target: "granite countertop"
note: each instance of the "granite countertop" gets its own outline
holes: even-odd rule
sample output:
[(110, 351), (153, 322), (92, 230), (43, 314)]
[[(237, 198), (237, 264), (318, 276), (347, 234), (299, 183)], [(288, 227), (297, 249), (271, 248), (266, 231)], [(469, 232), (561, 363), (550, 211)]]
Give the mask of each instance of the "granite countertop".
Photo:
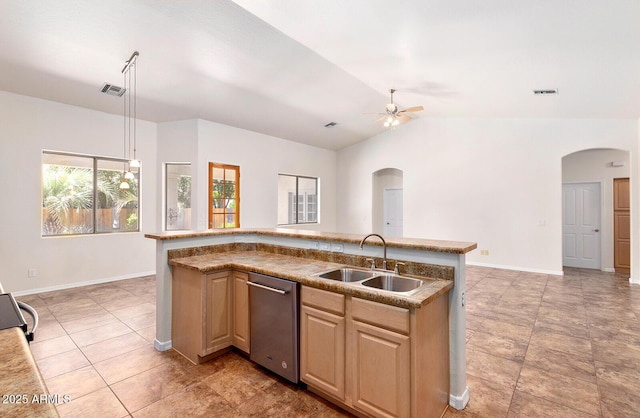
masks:
[(19, 327), (0, 330), (0, 386), (1, 390), (0, 409), (0, 417), (60, 417), (51, 398), (45, 398), (48, 393), (43, 379), (36, 365), (23, 332)]
[(222, 253), (216, 253), (173, 259), (169, 261), (170, 265), (177, 266), (206, 273), (227, 269), (232, 269), (269, 275), (298, 282), (304, 285), (340, 293), (347, 294), (391, 305), (409, 308), (416, 308), (427, 304), (439, 296), (448, 292), (453, 286), (453, 282), (449, 280), (436, 279), (417, 277), (427, 282), (421, 289), (409, 295), (370, 288), (360, 285), (316, 277), (318, 273), (346, 266), (342, 264), (257, 251), (231, 251)]
[[(162, 241), (211, 236), (236, 235), (243, 235), (254, 234), (323, 241), (321, 240), (358, 244), (365, 235), (361, 234), (350, 234), (280, 228), (270, 229), (256, 229), (232, 228), (230, 229), (214, 229), (199, 231), (168, 231), (156, 233), (145, 234), (145, 237)], [(422, 250), (426, 251), (459, 254), (465, 254), (477, 248), (477, 244), (472, 242), (466, 242), (410, 238), (385, 238), (388, 248), (401, 248)], [(377, 239), (369, 239), (366, 244), (381, 246), (381, 241)]]

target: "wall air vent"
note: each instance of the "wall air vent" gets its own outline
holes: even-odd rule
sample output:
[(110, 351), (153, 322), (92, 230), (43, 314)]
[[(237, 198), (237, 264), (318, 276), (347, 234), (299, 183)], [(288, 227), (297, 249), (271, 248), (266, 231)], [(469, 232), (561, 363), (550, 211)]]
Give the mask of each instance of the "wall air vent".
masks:
[(556, 95), (558, 94), (558, 90), (556, 89), (540, 89), (536, 90), (533, 90), (534, 94), (537, 95)]
[(116, 86), (105, 82), (100, 91), (109, 95), (120, 97), (124, 95), (126, 91), (126, 89), (122, 87)]
[(324, 127), (329, 128), (335, 127), (338, 124), (335, 122), (331, 122), (326, 124), (325, 123)]

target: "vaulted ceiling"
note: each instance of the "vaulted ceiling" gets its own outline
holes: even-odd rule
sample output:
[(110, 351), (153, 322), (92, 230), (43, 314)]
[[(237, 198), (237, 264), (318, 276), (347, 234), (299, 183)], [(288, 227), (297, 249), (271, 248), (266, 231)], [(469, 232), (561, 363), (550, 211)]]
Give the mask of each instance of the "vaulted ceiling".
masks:
[[(415, 117), (598, 118), (638, 118), (640, 114), (640, 3), (636, 0), (489, 0), (398, 0), (394, 2), (378, 0), (235, 0), (170, 1), (166, 0), (0, 0), (0, 89), (117, 114), (122, 113), (122, 99), (99, 92), (104, 82), (123, 85), (121, 70), (134, 49), (140, 52), (138, 63), (138, 117), (155, 122), (200, 118), (334, 150), (374, 136), (386, 128), (373, 122), (389, 100), (388, 88), (396, 88), (395, 101), (401, 107), (423, 105), (426, 109)], [(558, 89), (558, 95), (533, 95), (533, 89)], [(330, 122), (338, 122), (332, 129), (323, 126)]]

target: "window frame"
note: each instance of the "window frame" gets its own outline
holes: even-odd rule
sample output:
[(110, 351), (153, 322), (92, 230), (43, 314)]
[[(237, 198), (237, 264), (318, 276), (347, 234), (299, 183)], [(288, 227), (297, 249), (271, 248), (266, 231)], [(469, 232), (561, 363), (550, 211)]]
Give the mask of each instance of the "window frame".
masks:
[[(193, 167), (192, 163), (188, 162), (165, 162), (164, 165), (164, 231), (180, 231), (189, 230), (193, 229), (193, 219), (191, 219), (190, 228), (169, 228), (169, 217), (170, 219), (168, 196), (169, 198), (169, 178), (168, 178), (170, 166), (190, 166), (191, 175), (189, 176), (191, 179), (191, 186), (193, 186)], [(193, 189), (191, 189), (191, 199), (193, 196)], [(188, 209), (192, 209), (191, 207)]]
[[(288, 191), (287, 201), (288, 203), (287, 212), (291, 217), (291, 214), (295, 214), (294, 222), (282, 223), (277, 223), (278, 226), (297, 225), (320, 224), (320, 209), (319, 188), (320, 178), (318, 177), (282, 173), (278, 173), (278, 179), (281, 176), (291, 177), (295, 178), (295, 192)], [(308, 208), (310, 204), (308, 197), (311, 196), (315, 196), (315, 201), (311, 203), (315, 208), (315, 221), (308, 221), (300, 222), (299, 216), (300, 212), (300, 204), (299, 197), (301, 196), (299, 184), (301, 179), (315, 180), (315, 194), (303, 193), (304, 199), (302, 203), (302, 212), (305, 213), (305, 218), (307, 218), (309, 213)], [(281, 192), (278, 189), (278, 194)]]
[[(99, 161), (106, 161), (115, 162), (123, 165), (123, 168), (130, 160), (114, 157), (110, 157), (77, 153), (70, 152), (49, 150), (43, 149), (41, 153), (40, 172), (40, 210), (41, 214), (40, 229), (40, 234), (42, 238), (68, 237), (77, 236), (88, 236), (123, 233), (137, 233), (141, 232), (141, 200), (142, 190), (141, 186), (142, 180), (142, 166), (137, 167), (137, 185), (138, 191), (137, 196), (136, 209), (137, 225), (136, 229), (127, 229), (111, 231), (99, 231), (97, 226), (98, 224), (98, 198), (99, 188), (97, 187), (98, 181)], [(55, 155), (72, 157), (77, 158), (85, 158), (91, 160), (92, 180), (92, 205), (91, 209), (92, 213), (92, 232), (51, 234), (44, 234), (43, 227), (44, 219), (43, 210), (43, 169), (45, 164), (44, 155)]]
[[(240, 228), (240, 166), (219, 163), (209, 162), (208, 167), (208, 225), (209, 229), (215, 229)], [(235, 177), (234, 181), (235, 189), (234, 197), (235, 203), (235, 207), (233, 212), (224, 212), (225, 216), (228, 213), (233, 213), (234, 215), (235, 222), (233, 227), (227, 227), (225, 221), (223, 224), (224, 226), (220, 228), (213, 228), (213, 205), (214, 207), (213, 186), (214, 182), (213, 173), (214, 168), (222, 169), (225, 174), (224, 180), (226, 180), (226, 170), (235, 170)]]

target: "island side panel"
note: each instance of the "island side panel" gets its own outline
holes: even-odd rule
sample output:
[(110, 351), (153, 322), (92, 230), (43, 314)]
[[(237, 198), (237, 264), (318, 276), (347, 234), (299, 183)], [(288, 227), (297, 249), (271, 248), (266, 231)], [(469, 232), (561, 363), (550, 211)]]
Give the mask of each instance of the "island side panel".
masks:
[(156, 240), (156, 337), (154, 341), (154, 347), (159, 351), (165, 351), (172, 348), (171, 340), (172, 302), (172, 269), (168, 262), (168, 251), (174, 249), (197, 247), (211, 245), (227, 244), (234, 242), (234, 235), (225, 235), (221, 236), (215, 236), (179, 239), (175, 240)]

